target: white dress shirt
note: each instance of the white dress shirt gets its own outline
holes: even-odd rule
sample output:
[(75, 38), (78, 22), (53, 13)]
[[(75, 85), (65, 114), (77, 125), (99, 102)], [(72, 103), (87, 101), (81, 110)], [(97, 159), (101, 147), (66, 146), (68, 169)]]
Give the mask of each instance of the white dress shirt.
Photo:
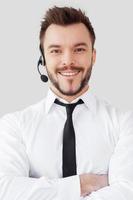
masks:
[[(40, 102), (25, 109), (14, 113), (7, 114), (1, 118), (0, 123), (0, 200), (78, 200), (82, 199), (89, 200), (133, 200), (133, 114), (130, 112), (123, 113), (116, 109), (108, 103), (103, 100), (100, 100), (89, 91), (85, 93), (80, 97), (84, 102), (84, 104), (77, 105), (73, 113), (73, 120), (76, 138), (76, 145), (77, 175), (65, 178), (62, 178), (62, 145), (63, 129), (66, 118), (66, 111), (65, 107), (58, 105), (54, 103), (55, 98), (57, 98), (53, 92), (49, 90), (47, 97)], [(103, 188), (97, 191), (93, 192), (88, 196), (84, 198), (80, 197), (80, 184), (79, 175), (84, 173), (108, 174), (109, 180), (109, 186)]]

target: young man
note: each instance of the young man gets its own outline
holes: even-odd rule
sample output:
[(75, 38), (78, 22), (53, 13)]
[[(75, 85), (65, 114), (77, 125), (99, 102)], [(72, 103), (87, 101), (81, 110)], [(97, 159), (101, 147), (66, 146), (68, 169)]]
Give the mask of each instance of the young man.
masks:
[(24, 110), (9, 114), (3, 117), (0, 122), (0, 200), (50, 200), (77, 200), (81, 199), (94, 200), (133, 200), (133, 118), (132, 113), (122, 113), (103, 100), (100, 100), (92, 94), (91, 89), (88, 84), (96, 57), (96, 51), (94, 47), (95, 39), (95, 34), (89, 19), (81, 10), (65, 7), (53, 7), (47, 11), (41, 26), (40, 37), (40, 48), (43, 59), (43, 63), (47, 70), (49, 81), (49, 90), (46, 98), (37, 104), (29, 107)]

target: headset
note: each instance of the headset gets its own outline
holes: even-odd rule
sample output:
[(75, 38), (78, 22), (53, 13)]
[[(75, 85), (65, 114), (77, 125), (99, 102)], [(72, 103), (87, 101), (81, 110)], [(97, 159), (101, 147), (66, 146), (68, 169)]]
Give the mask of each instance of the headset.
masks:
[(40, 75), (40, 77), (43, 82), (47, 82), (48, 81), (48, 77), (46, 75), (42, 74), (41, 74), (40, 70), (39, 66), (40, 68), (40, 65), (46, 66), (44, 65), (46, 64), (44, 55), (41, 45), (39, 47), (41, 54), (41, 55), (37, 63), (37, 69)]

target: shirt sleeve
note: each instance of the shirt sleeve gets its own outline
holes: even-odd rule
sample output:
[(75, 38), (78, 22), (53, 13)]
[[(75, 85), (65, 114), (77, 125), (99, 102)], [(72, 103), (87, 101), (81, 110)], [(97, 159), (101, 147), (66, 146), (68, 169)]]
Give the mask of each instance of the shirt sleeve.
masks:
[(25, 145), (21, 136), (19, 128), (18, 121), (14, 114), (9, 114), (0, 119), (0, 200), (38, 200), (74, 200), (72, 199), (79, 200), (80, 198), (80, 184), (79, 177), (75, 176), (64, 178), (50, 179), (46, 177), (35, 178), (29, 177), (30, 165), (28, 157), (26, 151)]
[(95, 192), (93, 192), (88, 196), (83, 199), (88, 200), (132, 200), (133, 198), (133, 113), (129, 112), (124, 115), (120, 117), (120, 127), (119, 125), (120, 131), (119, 129), (120, 133), (119, 139), (109, 164), (109, 170), (108, 174), (109, 178), (109, 186), (101, 189)]

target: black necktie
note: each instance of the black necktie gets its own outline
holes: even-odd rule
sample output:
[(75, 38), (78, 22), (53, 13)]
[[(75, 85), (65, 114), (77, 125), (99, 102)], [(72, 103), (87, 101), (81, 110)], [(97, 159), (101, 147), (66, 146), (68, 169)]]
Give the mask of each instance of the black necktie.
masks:
[(66, 107), (67, 117), (67, 119), (64, 126), (63, 137), (63, 154), (62, 152), (63, 160), (63, 168), (62, 166), (63, 172), (63, 177), (67, 177), (70, 176), (75, 175), (77, 174), (76, 165), (76, 155), (75, 138), (75, 134), (73, 125), (72, 116), (73, 111), (76, 106), (76, 105), (81, 104), (84, 102), (80, 99), (78, 102), (70, 104), (66, 104), (61, 102), (57, 99), (55, 99), (55, 103)]

